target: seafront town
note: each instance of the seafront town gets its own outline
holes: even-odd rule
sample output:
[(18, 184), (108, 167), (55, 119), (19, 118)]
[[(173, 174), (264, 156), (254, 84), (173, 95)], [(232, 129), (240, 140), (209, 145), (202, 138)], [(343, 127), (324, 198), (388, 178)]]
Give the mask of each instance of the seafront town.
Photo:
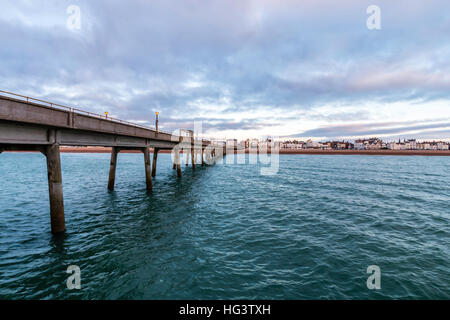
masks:
[(450, 148), (450, 143), (442, 141), (418, 141), (415, 139), (408, 139), (386, 142), (378, 138), (369, 138), (367, 139), (357, 139), (353, 142), (347, 141), (337, 141), (317, 142), (310, 140), (304, 141), (292, 140), (280, 142), (280, 149), (288, 149), (292, 150), (307, 149), (330, 150), (418, 150), (441, 151), (439, 150), (448, 151)]
[(276, 140), (271, 138), (263, 139), (248, 139), (240, 141), (234, 139), (216, 140), (215, 143), (219, 145), (223, 145), (229, 148), (235, 148), (241, 150), (245, 149), (260, 148), (266, 146), (270, 146), (274, 142), (278, 142), (280, 150), (290, 151), (294, 151), (308, 150), (312, 151), (317, 150), (349, 150), (360, 151), (369, 150), (415, 151), (450, 151), (450, 142), (442, 141), (420, 141), (416, 139), (406, 139), (386, 142), (381, 139), (376, 138), (364, 138), (351, 141), (330, 141), (320, 142), (309, 139), (305, 141), (297, 140)]

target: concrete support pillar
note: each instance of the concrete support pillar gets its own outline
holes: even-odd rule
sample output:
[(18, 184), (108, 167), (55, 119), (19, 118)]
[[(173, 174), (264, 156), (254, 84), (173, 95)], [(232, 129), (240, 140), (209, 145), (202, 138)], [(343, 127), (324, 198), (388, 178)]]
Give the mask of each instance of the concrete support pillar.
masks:
[(178, 177), (182, 177), (181, 169), (181, 165), (179, 163), (177, 166), (177, 175)]
[(114, 191), (115, 179), (116, 170), (117, 156), (119, 150), (117, 147), (112, 147), (111, 156), (110, 167), (108, 185), (108, 189), (112, 191), (113, 189)]
[(205, 165), (204, 156), (204, 150), (202, 147), (201, 152), (201, 166), (204, 166)]
[(64, 232), (66, 230), (65, 223), (62, 178), (60, 156), (60, 149), (58, 144), (53, 144), (46, 147), (45, 152), (47, 163), (50, 208), (51, 230), (53, 234)]
[(186, 151), (186, 161), (185, 165), (188, 166), (189, 160), (189, 150), (185, 149)]
[(196, 154), (194, 149), (194, 145), (192, 143), (191, 146), (191, 155), (192, 169), (195, 170), (195, 164), (196, 166), (195, 162)]
[(149, 148), (147, 147), (146, 147), (142, 150), (144, 154), (145, 166), (146, 185), (146, 187), (148, 191), (152, 191), (152, 181), (151, 168), (151, 164), (149, 152)]
[(181, 165), (179, 163), (177, 166), (177, 175), (178, 177), (182, 177), (181, 169)]
[(178, 150), (176, 150), (175, 157), (175, 161), (177, 172), (177, 176), (180, 177), (182, 176), (181, 172), (180, 155), (180, 151)]
[(153, 155), (152, 172), (152, 177), (155, 177), (156, 175), (157, 156), (158, 154), (159, 149), (158, 148), (154, 148)]

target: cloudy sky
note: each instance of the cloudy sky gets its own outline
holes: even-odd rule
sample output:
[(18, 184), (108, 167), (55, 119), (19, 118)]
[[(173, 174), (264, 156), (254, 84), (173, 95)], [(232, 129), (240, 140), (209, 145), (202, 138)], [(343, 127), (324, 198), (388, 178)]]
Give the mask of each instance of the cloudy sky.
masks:
[[(107, 111), (115, 117), (147, 124), (154, 124), (154, 111), (160, 111), (160, 126), (167, 130), (192, 127), (194, 121), (202, 121), (206, 136), (236, 138), (269, 136), (311, 138), (318, 140), (376, 136), (391, 139), (414, 137), (425, 139), (450, 139), (450, 2), (446, 0), (369, 0), (252, 0), (156, 0), (148, 1), (80, 0), (10, 1), (2, 0), (0, 15), (0, 90), (12, 91), (100, 113)], [(366, 25), (368, 5), (377, 4), (381, 10), (381, 30), (369, 30)], [(80, 8), (80, 29), (69, 28), (73, 11), (67, 11), (72, 4)]]

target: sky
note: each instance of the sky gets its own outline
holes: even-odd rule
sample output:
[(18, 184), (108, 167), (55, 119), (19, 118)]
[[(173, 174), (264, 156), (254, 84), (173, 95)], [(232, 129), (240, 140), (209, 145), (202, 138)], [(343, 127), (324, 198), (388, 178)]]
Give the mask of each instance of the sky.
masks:
[[(446, 0), (369, 0), (251, 0), (126, 0), (44, 0), (1, 0), (0, 23), (0, 90), (10, 91), (83, 109), (147, 125), (153, 125), (156, 111), (160, 114), (159, 128), (170, 131), (180, 128), (193, 128), (194, 122), (201, 123), (204, 137), (245, 139), (271, 136), (286, 139), (341, 140), (375, 136), (388, 140), (411, 138), (423, 140), (450, 140), (450, 2)], [(373, 4), (380, 8), (380, 29), (369, 29), (367, 8)], [(72, 5), (79, 8), (79, 20), (75, 18)]]

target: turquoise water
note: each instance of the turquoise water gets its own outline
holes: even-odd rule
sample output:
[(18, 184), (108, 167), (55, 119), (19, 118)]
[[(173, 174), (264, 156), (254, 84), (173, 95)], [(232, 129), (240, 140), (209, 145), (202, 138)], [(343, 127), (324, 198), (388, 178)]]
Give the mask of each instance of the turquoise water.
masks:
[[(450, 157), (340, 156), (314, 155), (280, 155), (279, 172), (273, 176), (260, 175), (260, 165), (216, 165), (193, 170), (183, 166), (183, 178), (178, 179), (167, 154), (160, 154), (153, 194), (145, 191), (143, 156), (139, 154), (119, 154), (115, 192), (107, 192), (109, 154), (61, 154), (62, 162), (67, 232), (64, 236), (54, 237), (50, 234), (48, 194), (45, 159), (41, 154), (21, 153), (2, 153), (0, 157), (0, 298), (5, 299), (143, 299), (399, 299), (450, 299)], [(81, 270), (81, 290), (68, 290), (66, 285), (68, 265), (78, 265)], [(369, 290), (366, 285), (368, 265), (378, 265), (381, 270), (381, 290)]]

